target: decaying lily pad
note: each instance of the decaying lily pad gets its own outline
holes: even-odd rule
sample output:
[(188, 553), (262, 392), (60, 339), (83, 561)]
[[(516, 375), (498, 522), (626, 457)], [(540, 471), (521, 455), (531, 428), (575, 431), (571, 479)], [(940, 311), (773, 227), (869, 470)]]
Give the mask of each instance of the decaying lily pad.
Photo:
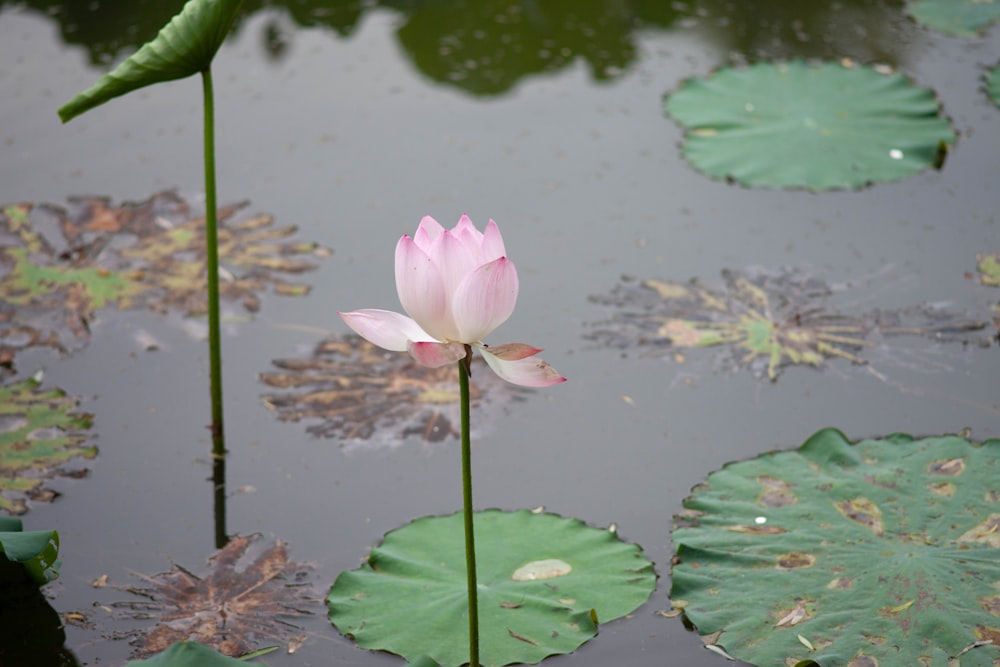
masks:
[[(978, 269), (981, 283), (987, 286), (1000, 286), (1000, 253), (984, 253), (982, 254), (977, 254)], [(1000, 303), (994, 304), (994, 324), (997, 330), (1000, 331)]]
[(289, 622), (293, 619), (313, 614), (318, 603), (309, 580), (311, 567), (288, 560), (286, 545), (280, 541), (269, 543), (258, 535), (236, 536), (208, 561), (212, 569), (201, 577), (176, 564), (169, 572), (151, 576), (138, 575), (148, 586), (128, 587), (128, 591), (148, 599), (142, 602), (118, 602), (113, 606), (127, 610), (126, 615), (142, 619), (152, 616), (159, 620), (154, 629), (136, 634), (132, 640), (136, 656), (143, 657), (165, 650), (174, 642), (192, 640), (212, 647), (229, 656), (241, 655), (275, 642), (297, 646), (304, 640), (301, 630)]
[(984, 30), (1000, 17), (1000, 4), (994, 0), (910, 0), (908, 11), (914, 19), (930, 28), (952, 35), (967, 37), (973, 37)]
[(59, 389), (41, 390), (39, 380), (32, 378), (0, 387), (0, 512), (17, 515), (27, 512), (27, 500), (49, 502), (59, 494), (45, 485), (47, 479), (57, 476), (81, 477), (87, 473), (87, 469), (71, 466), (73, 459), (93, 459), (97, 454), (97, 446), (82, 444), (89, 438), (84, 432), (91, 427), (91, 415), (74, 411), (81, 399), (67, 396)]
[(770, 453), (724, 466), (694, 488), (673, 528), (674, 556), (671, 600), (711, 647), (752, 664), (813, 667), (899, 665), (987, 667), (1000, 662), (1000, 462), (1000, 439), (977, 444), (957, 435), (917, 439), (901, 434), (851, 444), (840, 431), (826, 428), (796, 450)]
[[(296, 359), (280, 359), (272, 362), (280, 371), (260, 373), (261, 381), (272, 387), (291, 391), (281, 394), (268, 394), (263, 397), (264, 404), (278, 412), (279, 420), (296, 422), (305, 419), (316, 422), (306, 428), (309, 433), (318, 436), (358, 441), (374, 440), (389, 444), (400, 444), (406, 436), (417, 435), (427, 442), (435, 442), (459, 435), (459, 393), (457, 369), (451, 365), (435, 369), (420, 366), (407, 354), (384, 351), (354, 334), (322, 340), (311, 357)], [(473, 410), (489, 405), (499, 396), (509, 399), (517, 398), (523, 390), (501, 380), (477, 356), (473, 362), (470, 395)], [(474, 421), (479, 426), (488, 421), (478, 416)]]
[(757, 269), (746, 271), (723, 271), (724, 289), (709, 288), (694, 280), (687, 283), (625, 279), (608, 295), (591, 299), (619, 309), (614, 318), (588, 337), (605, 345), (625, 349), (637, 347), (653, 355), (670, 355), (682, 362), (685, 348), (723, 347), (730, 352), (729, 366), (750, 368), (757, 376), (774, 381), (786, 365), (807, 365), (821, 369), (829, 359), (838, 358), (865, 365), (864, 352), (888, 336), (913, 335), (929, 337), (937, 341), (950, 340), (989, 342), (982, 332), (988, 324), (928, 306), (897, 311), (877, 310), (853, 316), (826, 308), (826, 300), (842, 289), (795, 270), (769, 272)]
[[(17, 204), (0, 208), (0, 317), (0, 363), (12, 364), (17, 349), (45, 345), (66, 353), (86, 342), (95, 311), (102, 308), (149, 308), (197, 316), (206, 312), (204, 219), (193, 212), (190, 204), (174, 192), (165, 190), (144, 201), (115, 204), (103, 197), (72, 198), (66, 208), (51, 205)], [(260, 293), (269, 288), (278, 294), (299, 295), (307, 293), (308, 286), (286, 281), (282, 276), (301, 273), (316, 268), (305, 256), (324, 256), (326, 251), (316, 245), (285, 240), (297, 231), (295, 227), (274, 227), (272, 216), (239, 216), (246, 202), (224, 207), (219, 211), (219, 246), (223, 275), (220, 284), (221, 298), (241, 304), (251, 312), (260, 308)]]
[(696, 168), (713, 178), (731, 180), (750, 187), (805, 188), (812, 190), (854, 189), (905, 178), (932, 167), (939, 169), (956, 137), (932, 90), (919, 87), (902, 74), (834, 62), (816, 64), (796, 61), (785, 63), (760, 62), (749, 67), (720, 69), (709, 76), (689, 79), (665, 99), (665, 111), (686, 129), (683, 154)]

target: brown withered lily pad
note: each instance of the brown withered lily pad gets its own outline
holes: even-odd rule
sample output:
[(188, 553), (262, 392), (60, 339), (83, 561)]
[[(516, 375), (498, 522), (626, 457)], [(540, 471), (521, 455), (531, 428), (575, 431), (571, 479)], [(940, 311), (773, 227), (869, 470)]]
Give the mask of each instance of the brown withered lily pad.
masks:
[[(313, 435), (351, 441), (371, 441), (398, 445), (408, 436), (418, 436), (426, 442), (437, 442), (460, 435), (458, 369), (451, 365), (435, 369), (420, 366), (407, 354), (382, 350), (353, 334), (321, 340), (311, 357), (273, 360), (277, 371), (260, 373), (261, 382), (271, 387), (289, 391), (263, 395), (264, 404), (276, 411), (282, 421), (310, 420), (307, 431)], [(490, 405), (497, 399), (509, 400), (518, 398), (522, 390), (499, 379), (477, 356), (471, 366), (470, 397), (473, 410)], [(476, 426), (488, 423), (489, 409), (482, 420), (477, 414)]]
[[(0, 207), (0, 329), (0, 364), (12, 365), (15, 352), (26, 347), (47, 346), (66, 353), (86, 342), (96, 310), (104, 308), (148, 308), (197, 316), (207, 312), (204, 217), (177, 193), (165, 190), (142, 202), (126, 202), (116, 205), (104, 197), (72, 197), (66, 207), (25, 203)], [(308, 258), (325, 257), (329, 252), (315, 244), (288, 240), (297, 231), (294, 226), (276, 227), (270, 215), (244, 215), (245, 202), (222, 207), (219, 212), (220, 293), (225, 301), (240, 304), (250, 312), (260, 309), (260, 294), (269, 289), (278, 294), (304, 295), (309, 287), (285, 278), (311, 270), (317, 265)]]
[(295, 619), (313, 614), (319, 601), (314, 595), (310, 579), (311, 567), (288, 560), (286, 544), (280, 541), (270, 543), (256, 534), (248, 536), (236, 536), (209, 560), (210, 571), (200, 576), (176, 564), (169, 572), (150, 576), (138, 575), (147, 585), (125, 589), (147, 600), (114, 603), (115, 608), (126, 609), (126, 615), (141, 619), (156, 618), (158, 622), (154, 629), (135, 634), (131, 641), (137, 657), (144, 657), (164, 650), (175, 642), (192, 640), (212, 647), (225, 655), (240, 656), (268, 644), (278, 643), (296, 647), (305, 639), (302, 630), (291, 623)]
[(622, 349), (638, 348), (648, 354), (670, 356), (681, 362), (689, 348), (720, 347), (728, 351), (725, 361), (730, 368), (747, 367), (759, 377), (775, 381), (786, 366), (806, 365), (822, 369), (830, 359), (842, 359), (857, 364), (867, 364), (866, 351), (882, 344), (885, 338), (905, 335), (926, 337), (938, 341), (956, 341), (989, 344), (989, 338), (983, 331), (988, 324), (932, 306), (918, 306), (900, 310), (874, 310), (852, 315), (827, 306), (828, 299), (850, 287), (833, 285), (795, 270), (766, 271), (757, 269), (745, 271), (723, 270), (724, 288), (706, 287), (696, 280), (683, 283), (625, 278), (609, 295), (591, 297), (595, 302), (614, 307), (617, 311), (612, 320), (600, 323), (588, 337), (606, 346)]
[(46, 486), (46, 480), (57, 476), (80, 477), (88, 472), (76, 463), (81, 460), (94, 458), (97, 454), (96, 446), (84, 444), (88, 437), (85, 431), (91, 427), (91, 415), (75, 411), (80, 398), (66, 396), (60, 389), (41, 390), (39, 380), (32, 378), (0, 387), (0, 513), (18, 515), (28, 511), (27, 501), (49, 502), (59, 494)]

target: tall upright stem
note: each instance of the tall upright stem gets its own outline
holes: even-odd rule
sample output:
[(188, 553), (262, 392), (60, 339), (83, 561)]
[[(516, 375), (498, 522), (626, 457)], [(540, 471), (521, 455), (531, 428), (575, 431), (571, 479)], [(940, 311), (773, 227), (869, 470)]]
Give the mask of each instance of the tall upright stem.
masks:
[(462, 471), (465, 538), (468, 591), (469, 637), (470, 667), (479, 667), (478, 595), (477, 586), (474, 533), (471, 466), (469, 366), (472, 352), (470, 346), (466, 345), (466, 357), (458, 362), (460, 383)]
[(206, 204), (205, 221), (206, 243), (206, 269), (207, 273), (210, 374), (212, 454), (213, 458), (223, 458), (226, 452), (224, 435), (219, 289), (219, 276), (214, 136), (214, 97), (210, 67), (206, 67), (202, 72), (204, 106), (204, 161)]

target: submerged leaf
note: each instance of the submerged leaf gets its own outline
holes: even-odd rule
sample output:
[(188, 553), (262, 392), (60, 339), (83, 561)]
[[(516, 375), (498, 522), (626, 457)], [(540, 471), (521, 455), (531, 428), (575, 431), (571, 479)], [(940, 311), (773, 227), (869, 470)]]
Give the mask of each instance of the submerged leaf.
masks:
[(882, 74), (870, 68), (847, 68), (838, 63), (809, 64), (795, 61), (787, 63), (759, 63), (746, 68), (720, 70), (707, 77), (690, 79), (665, 99), (665, 110), (688, 130), (683, 149), (685, 157), (697, 168), (715, 179), (731, 179), (750, 187), (785, 187), (821, 190), (862, 188), (872, 183), (898, 180), (932, 167), (939, 168), (955, 136), (932, 91), (918, 87), (902, 74)]
[[(1000, 519), (1000, 439), (976, 444), (956, 435), (916, 440), (903, 434), (851, 444), (840, 432), (829, 428), (816, 434), (797, 450), (773, 453), (728, 465), (715, 472), (684, 501), (685, 519), (675, 518), (672, 599), (683, 601), (683, 613), (697, 631), (738, 659), (761, 665), (951, 665), (950, 659), (963, 653), (962, 667), (996, 665), (1000, 649), (983, 641), (1000, 636), (1000, 597), (994, 583), (1000, 581), (1000, 538), (996, 537)], [(783, 479), (800, 501), (776, 507), (759, 503), (760, 478)], [(944, 496), (936, 490), (943, 476), (954, 484), (954, 493)], [(777, 531), (733, 530), (734, 526), (754, 527), (763, 525), (782, 529)]]
[(200, 577), (176, 564), (170, 572), (147, 577), (140, 575), (148, 587), (126, 589), (149, 599), (141, 603), (116, 603), (116, 607), (124, 607), (136, 618), (147, 618), (153, 613), (159, 622), (152, 630), (137, 634), (132, 641), (137, 655), (143, 657), (165, 650), (175, 642), (195, 639), (229, 656), (243, 655), (259, 647), (262, 642), (292, 642), (299, 630), (288, 620), (313, 614), (311, 607), (317, 602), (308, 579), (309, 566), (288, 560), (285, 542), (266, 544), (258, 534), (247, 536), (236, 536), (209, 560), (212, 569)]
[(639, 347), (657, 355), (670, 354), (679, 348), (724, 347), (731, 356), (731, 366), (748, 367), (757, 375), (775, 381), (783, 368), (794, 364), (823, 368), (828, 360), (838, 358), (865, 365), (865, 351), (887, 337), (909, 335), (929, 337), (936, 341), (951, 340), (988, 344), (988, 337), (981, 334), (988, 324), (928, 306), (896, 311), (878, 310), (858, 315), (844, 314), (825, 306), (837, 289), (823, 281), (796, 271), (765, 272), (757, 269), (745, 271), (723, 270), (725, 290), (706, 287), (694, 280), (687, 283), (624, 279), (609, 296), (591, 297), (595, 301), (616, 307), (619, 311), (605, 327), (588, 336), (605, 345), (618, 348)]
[(0, 387), (0, 513), (21, 514), (27, 511), (27, 500), (50, 501), (58, 494), (44, 485), (46, 479), (56, 476), (81, 476), (87, 473), (86, 469), (65, 467), (75, 458), (91, 459), (97, 455), (97, 447), (82, 445), (88, 436), (82, 432), (91, 427), (91, 415), (74, 411), (81, 399), (74, 397), (68, 397), (59, 389), (40, 390), (38, 380), (30, 379)]
[[(431, 369), (417, 364), (409, 355), (387, 352), (354, 335), (321, 340), (310, 358), (273, 360), (278, 371), (261, 373), (260, 380), (268, 386), (289, 391), (281, 394), (273, 393), (262, 397), (263, 403), (277, 412), (282, 421), (308, 420), (314, 422), (306, 429), (313, 435), (351, 441), (377, 441), (399, 445), (407, 436), (418, 435), (426, 442), (435, 442), (459, 436), (459, 389), (456, 368), (452, 365)], [(474, 407), (491, 405), (495, 400), (516, 399), (526, 391), (501, 380), (484, 365), (478, 355), (472, 363), (470, 398)]]
[(919, 22), (933, 29), (953, 35), (967, 37), (973, 37), (984, 30), (1000, 17), (1000, 3), (993, 0), (911, 0), (908, 7), (909, 14)]
[[(19, 204), (0, 207), (0, 366), (13, 367), (15, 353), (27, 347), (48, 346), (65, 353), (88, 341), (95, 312), (103, 308), (150, 308), (199, 316), (207, 310), (204, 284), (206, 275), (204, 218), (193, 213), (189, 204), (175, 193), (166, 190), (140, 202), (125, 202), (114, 207), (106, 197), (72, 197), (67, 208), (49, 205)], [(296, 227), (275, 227), (272, 216), (262, 215), (247, 217), (238, 215), (245, 202), (219, 209), (219, 256), (226, 273), (220, 285), (221, 297), (255, 312), (260, 306), (260, 293), (271, 287), (276, 294), (305, 295), (309, 286), (286, 282), (282, 275), (295, 275), (316, 268), (306, 257), (324, 257), (326, 250), (316, 245), (289, 240)]]
[(155, 83), (184, 78), (208, 69), (216, 52), (226, 37), (243, 0), (189, 0), (178, 14), (163, 28), (155, 39), (145, 45), (111, 72), (102, 76), (94, 86), (76, 96), (59, 109), (59, 116), (64, 123), (81, 114), (114, 98)]
[[(477, 548), (481, 656), (484, 665), (533, 664), (550, 655), (570, 653), (597, 633), (597, 619), (606, 622), (625, 616), (644, 603), (655, 588), (656, 572), (637, 546), (623, 542), (611, 531), (589, 527), (578, 520), (524, 510), (509, 512), (488, 510), (474, 514)], [(393, 652), (415, 662), (432, 660), (444, 667), (458, 667), (469, 660), (463, 516), (462, 512), (442, 517), (424, 517), (385, 535), (382, 544), (372, 550), (364, 567), (340, 574), (327, 598), (332, 624), (364, 648)]]
[(986, 92), (989, 98), (1000, 108), (1000, 64), (997, 64), (988, 70), (985, 78), (986, 88)]

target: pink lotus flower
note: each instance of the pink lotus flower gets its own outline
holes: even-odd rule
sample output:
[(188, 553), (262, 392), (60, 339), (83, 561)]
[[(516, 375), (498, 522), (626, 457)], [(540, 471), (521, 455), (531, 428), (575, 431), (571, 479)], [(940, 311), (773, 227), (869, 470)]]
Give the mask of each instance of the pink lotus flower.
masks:
[(515, 265), (506, 257), (504, 244), (496, 223), (491, 219), (484, 232), (480, 233), (464, 214), (453, 229), (447, 230), (428, 215), (422, 219), (413, 238), (405, 234), (398, 242), (395, 254), (395, 274), (399, 301), (409, 316), (375, 308), (338, 313), (354, 331), (375, 345), (391, 351), (408, 351), (417, 362), (428, 367), (437, 367), (466, 358), (468, 346), (478, 348), (489, 366), (499, 377), (518, 385), (537, 387), (553, 385), (566, 380), (555, 369), (535, 355), (542, 350), (520, 343), (511, 343), (492, 347), (481, 341), (513, 313), (519, 286)]

